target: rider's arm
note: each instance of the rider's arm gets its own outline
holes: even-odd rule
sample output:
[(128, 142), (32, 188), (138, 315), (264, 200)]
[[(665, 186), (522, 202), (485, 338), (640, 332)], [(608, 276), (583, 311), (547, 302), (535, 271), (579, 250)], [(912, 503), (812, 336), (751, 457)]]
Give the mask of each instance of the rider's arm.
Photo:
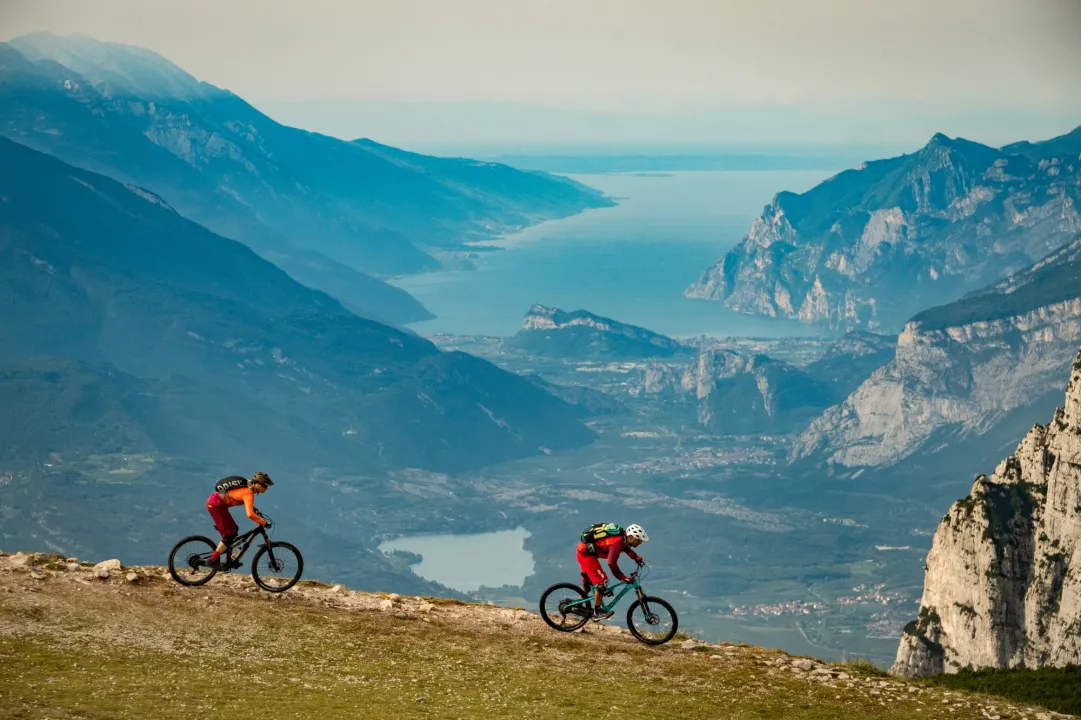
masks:
[(243, 496), (243, 500), (247, 517), (258, 525), (265, 525), (266, 521), (264, 520), (255, 513), (254, 506), (254, 495), (252, 491), (246, 488)]
[(620, 537), (609, 549), (607, 557), (608, 564), (614, 576), (622, 582), (630, 582), (630, 579), (622, 572), (618, 566), (618, 559), (621, 553), (627, 551), (629, 555), (632, 551), (626, 545), (624, 540)]

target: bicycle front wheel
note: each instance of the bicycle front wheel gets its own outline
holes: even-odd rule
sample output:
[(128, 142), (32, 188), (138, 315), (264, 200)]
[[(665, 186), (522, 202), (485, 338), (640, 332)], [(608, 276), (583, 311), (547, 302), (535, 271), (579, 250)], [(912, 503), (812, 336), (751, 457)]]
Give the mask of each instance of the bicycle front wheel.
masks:
[(591, 607), (589, 602), (579, 602), (587, 597), (585, 592), (577, 585), (569, 583), (560, 583), (552, 586), (545, 590), (540, 599), (540, 613), (545, 622), (554, 629), (564, 632), (571, 632), (585, 625), (589, 621)]
[(299, 550), (293, 545), (283, 542), (272, 542), (259, 549), (252, 562), (252, 576), (258, 586), (270, 592), (283, 592), (294, 586), (300, 579), (303, 569), (303, 559)]
[(214, 568), (208, 567), (210, 556), (217, 544), (204, 536), (190, 536), (183, 539), (176, 544), (170, 553), (168, 561), (168, 569), (171, 576), (174, 580), (182, 585), (191, 587), (203, 585), (211, 579), (218, 571)]
[(661, 645), (671, 640), (678, 630), (678, 619), (675, 611), (669, 603), (661, 598), (650, 596), (643, 596), (640, 600), (636, 600), (629, 608), (627, 614), (627, 622), (628, 628), (633, 635), (642, 642), (648, 645)]

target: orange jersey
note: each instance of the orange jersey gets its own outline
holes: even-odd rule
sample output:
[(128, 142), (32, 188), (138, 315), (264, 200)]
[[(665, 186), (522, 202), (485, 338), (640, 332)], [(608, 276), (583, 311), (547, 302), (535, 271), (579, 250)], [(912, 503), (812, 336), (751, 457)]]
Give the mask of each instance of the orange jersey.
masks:
[(254, 512), (254, 494), (251, 488), (244, 488), (238, 488), (228, 491), (225, 496), (225, 505), (228, 507), (244, 506), (248, 518), (257, 524), (264, 525), (267, 523)]

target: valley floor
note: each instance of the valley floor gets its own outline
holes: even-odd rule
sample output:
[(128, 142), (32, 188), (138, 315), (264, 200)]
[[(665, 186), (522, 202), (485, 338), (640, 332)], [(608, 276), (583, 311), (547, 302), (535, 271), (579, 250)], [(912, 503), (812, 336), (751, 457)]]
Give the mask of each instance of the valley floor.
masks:
[(183, 588), (170, 581), (163, 567), (128, 567), (100, 579), (90, 566), (53, 555), (0, 555), (0, 716), (7, 718), (137, 718), (246, 717), (547, 718), (627, 716), (650, 718), (1048, 718), (1052, 714), (994, 699), (883, 676), (872, 668), (849, 665), (833, 666), (756, 647), (676, 641), (659, 648), (645, 647), (616, 626), (591, 626), (588, 631), (562, 636), (530, 612), (440, 600), (357, 592), (306, 580), (281, 596), (259, 592), (247, 575), (219, 576), (202, 588)]

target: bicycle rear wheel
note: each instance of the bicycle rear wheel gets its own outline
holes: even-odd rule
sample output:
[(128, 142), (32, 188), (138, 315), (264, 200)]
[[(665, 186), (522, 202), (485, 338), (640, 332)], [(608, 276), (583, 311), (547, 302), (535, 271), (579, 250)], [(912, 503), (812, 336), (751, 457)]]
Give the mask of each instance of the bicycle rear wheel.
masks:
[(181, 540), (175, 545), (170, 553), (168, 561), (168, 569), (171, 576), (176, 582), (189, 587), (202, 585), (207, 582), (217, 573), (217, 569), (208, 566), (210, 555), (218, 544), (203, 536), (190, 536)]
[(564, 632), (570, 632), (576, 630), (586, 624), (590, 617), (591, 604), (587, 602), (576, 602), (584, 599), (588, 596), (578, 585), (567, 583), (560, 583), (552, 586), (545, 590), (540, 599), (540, 613), (545, 622), (554, 629)]
[(650, 596), (643, 596), (640, 600), (636, 600), (629, 608), (627, 614), (627, 622), (628, 628), (635, 637), (647, 645), (661, 645), (671, 640), (678, 630), (678, 618), (675, 611), (669, 603), (661, 598)]
[(252, 562), (252, 576), (258, 586), (265, 590), (276, 593), (286, 591), (298, 582), (303, 571), (303, 559), (299, 550), (293, 545), (283, 542), (272, 542), (259, 549)]

